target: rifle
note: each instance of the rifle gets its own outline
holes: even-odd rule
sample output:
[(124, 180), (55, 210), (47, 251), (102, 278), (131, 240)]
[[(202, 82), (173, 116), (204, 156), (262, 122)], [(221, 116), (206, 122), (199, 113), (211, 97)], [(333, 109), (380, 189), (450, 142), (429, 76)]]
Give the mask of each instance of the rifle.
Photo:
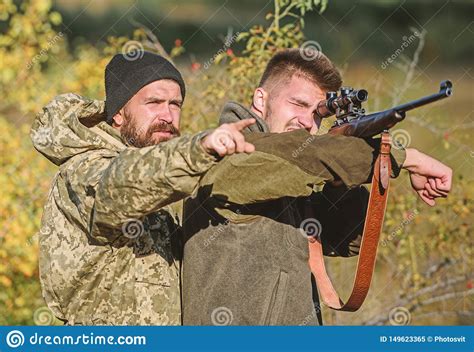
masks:
[(326, 96), (326, 100), (320, 102), (317, 107), (316, 114), (321, 118), (326, 118), (336, 114), (336, 121), (328, 133), (365, 138), (374, 136), (392, 127), (405, 118), (406, 112), (448, 97), (452, 95), (452, 85), (451, 81), (447, 80), (440, 83), (440, 92), (382, 111), (366, 115), (362, 105), (368, 98), (368, 93), (365, 89), (358, 90), (348, 87), (341, 87), (339, 97), (336, 92), (328, 92)]
[(324, 303), (332, 309), (344, 311), (355, 311), (359, 309), (367, 296), (374, 270), (377, 249), (386, 208), (391, 168), (390, 154), (391, 142), (388, 129), (404, 119), (406, 112), (424, 105), (434, 102), (452, 95), (452, 83), (448, 80), (441, 82), (439, 92), (386, 110), (366, 115), (362, 105), (368, 98), (368, 93), (365, 89), (357, 90), (347, 87), (341, 88), (339, 97), (336, 92), (328, 92), (325, 100), (320, 102), (317, 107), (316, 113), (321, 119), (336, 115), (336, 122), (327, 133), (364, 138), (372, 137), (381, 133), (381, 141), (379, 154), (375, 162), (372, 179), (372, 184), (368, 204), (355, 278), (351, 294), (346, 303), (341, 300), (334, 287), (326, 271), (320, 239), (316, 237), (308, 237), (309, 245), (309, 264)]

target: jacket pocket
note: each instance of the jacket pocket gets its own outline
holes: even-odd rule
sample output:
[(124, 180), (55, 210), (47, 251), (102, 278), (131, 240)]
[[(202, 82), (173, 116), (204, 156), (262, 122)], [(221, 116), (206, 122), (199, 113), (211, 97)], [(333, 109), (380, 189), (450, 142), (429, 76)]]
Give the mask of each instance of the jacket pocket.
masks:
[(289, 274), (283, 271), (280, 271), (274, 287), (270, 301), (265, 316), (264, 325), (278, 325), (280, 321), (280, 317), (283, 312), (287, 297), (288, 289)]

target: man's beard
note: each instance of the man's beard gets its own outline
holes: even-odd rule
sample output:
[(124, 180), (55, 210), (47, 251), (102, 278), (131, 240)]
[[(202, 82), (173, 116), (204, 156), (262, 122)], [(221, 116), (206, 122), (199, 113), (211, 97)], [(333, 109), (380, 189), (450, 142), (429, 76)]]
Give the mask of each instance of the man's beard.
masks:
[[(134, 116), (126, 109), (124, 109), (124, 123), (121, 129), (121, 136), (131, 145), (140, 148), (155, 145), (173, 138), (180, 136), (180, 132), (173, 124), (162, 121), (160, 122), (149, 126), (148, 130), (143, 135), (143, 128), (138, 128), (136, 125)], [(169, 132), (172, 133), (168, 136), (153, 137), (154, 132)]]

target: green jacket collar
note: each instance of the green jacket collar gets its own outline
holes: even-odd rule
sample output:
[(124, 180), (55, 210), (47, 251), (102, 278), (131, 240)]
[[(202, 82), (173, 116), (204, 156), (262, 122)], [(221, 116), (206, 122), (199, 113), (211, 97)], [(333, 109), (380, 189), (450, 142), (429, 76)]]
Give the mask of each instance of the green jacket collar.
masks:
[(237, 122), (241, 120), (253, 118), (256, 120), (256, 123), (248, 127), (243, 131), (248, 132), (270, 132), (268, 126), (265, 121), (250, 110), (239, 103), (231, 101), (225, 104), (219, 120), (219, 125), (226, 123), (232, 123)]

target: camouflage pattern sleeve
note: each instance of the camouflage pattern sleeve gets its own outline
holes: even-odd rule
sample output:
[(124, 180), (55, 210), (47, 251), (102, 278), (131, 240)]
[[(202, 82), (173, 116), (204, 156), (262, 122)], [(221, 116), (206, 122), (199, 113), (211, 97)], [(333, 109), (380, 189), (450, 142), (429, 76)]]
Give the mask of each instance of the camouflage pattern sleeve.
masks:
[(105, 233), (102, 229), (119, 228), (130, 219), (137, 219), (164, 206), (182, 199), (191, 194), (197, 185), (201, 177), (210, 167), (216, 163), (216, 158), (205, 152), (200, 142), (207, 132), (202, 132), (194, 135), (185, 135), (157, 145), (143, 148), (127, 148), (111, 161), (109, 166), (104, 170), (96, 188), (94, 205), (92, 234)]

